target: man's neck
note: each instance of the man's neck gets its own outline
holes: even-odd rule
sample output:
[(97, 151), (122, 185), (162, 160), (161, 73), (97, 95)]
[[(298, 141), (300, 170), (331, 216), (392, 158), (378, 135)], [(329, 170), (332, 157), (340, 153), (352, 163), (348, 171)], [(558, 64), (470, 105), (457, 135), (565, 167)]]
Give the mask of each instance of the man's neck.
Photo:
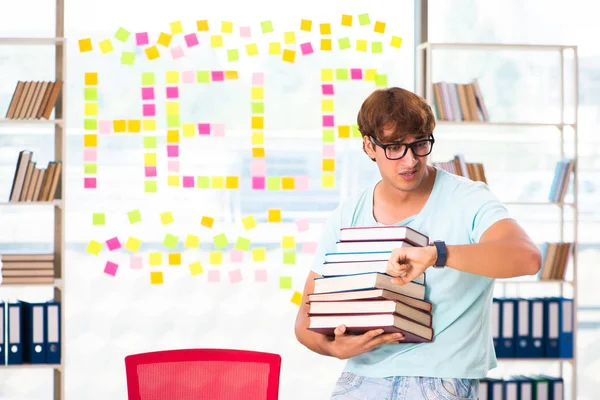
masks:
[(423, 199), (428, 197), (432, 190), (434, 184), (436, 172), (434, 168), (428, 166), (426, 169), (426, 173), (418, 187), (411, 191), (401, 191), (389, 185), (382, 181), (378, 186), (379, 192), (378, 194), (379, 200), (387, 204), (410, 204), (415, 202), (419, 204)]

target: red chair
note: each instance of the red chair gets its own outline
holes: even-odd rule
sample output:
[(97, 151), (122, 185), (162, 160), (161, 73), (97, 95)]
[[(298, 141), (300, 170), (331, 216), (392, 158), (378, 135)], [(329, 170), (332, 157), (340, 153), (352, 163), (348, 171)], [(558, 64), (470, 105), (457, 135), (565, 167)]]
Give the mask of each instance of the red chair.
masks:
[(129, 355), (125, 359), (128, 394), (128, 400), (278, 400), (278, 395), (281, 359), (278, 354), (239, 350), (213, 349), (181, 349)]

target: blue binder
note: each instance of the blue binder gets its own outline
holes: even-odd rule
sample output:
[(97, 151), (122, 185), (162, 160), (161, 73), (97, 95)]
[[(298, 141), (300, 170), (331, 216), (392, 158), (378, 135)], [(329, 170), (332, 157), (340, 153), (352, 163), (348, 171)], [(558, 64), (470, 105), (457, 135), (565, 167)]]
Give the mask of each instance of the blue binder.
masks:
[(518, 375), (516, 376), (511, 376), (511, 380), (517, 383), (517, 393), (516, 400), (536, 400), (533, 397), (533, 381), (527, 377), (522, 375)]
[(497, 358), (513, 358), (515, 355), (515, 332), (516, 310), (517, 301), (515, 299), (503, 298), (500, 301), (501, 306), (500, 335), (500, 341), (497, 352)]
[(503, 380), (501, 379), (486, 377), (485, 379), (487, 382), (487, 400), (504, 400), (505, 396), (505, 390), (504, 392), (505, 386)]
[(544, 298), (544, 324), (545, 358), (556, 358), (560, 357), (559, 348), (560, 314), (560, 300), (555, 297)]
[(531, 335), (531, 346), (528, 352), (531, 358), (543, 358), (545, 354), (545, 344), (544, 340), (545, 330), (545, 303), (543, 299), (539, 298), (529, 298), (529, 331)]
[(548, 400), (560, 400), (564, 399), (564, 381), (562, 377), (556, 377), (540, 374), (536, 376), (548, 382)]
[(5, 316), (5, 303), (2, 301), (0, 301), (0, 365), (6, 365), (5, 338), (6, 327)]
[(33, 364), (40, 364), (46, 362), (45, 324), (45, 303), (29, 303), (21, 300), (21, 308), (22, 312), (21, 316), (22, 326), (22, 350), (23, 362)]
[(22, 353), (21, 332), (22, 334), (21, 320), (22, 308), (20, 303), (7, 303), (7, 344), (6, 348), (7, 356), (7, 364), (11, 365), (18, 364), (22, 364)]
[(500, 335), (501, 327), (500, 322), (501, 324), (502, 315), (501, 310), (502, 312), (501, 302), (499, 298), (493, 298), (492, 304), (491, 315), (491, 326), (493, 341), (494, 348), (496, 357), (499, 357)]
[(515, 358), (530, 358), (534, 357), (532, 338), (530, 327), (530, 301), (527, 299), (521, 298), (517, 300), (516, 308), (515, 329), (516, 338), (515, 345)]
[(573, 358), (573, 349), (574, 345), (573, 340), (574, 318), (573, 307), (573, 300), (566, 298), (559, 299), (560, 309), (559, 311), (560, 315), (559, 338), (559, 358)]
[(51, 364), (61, 364), (61, 334), (62, 336), (60, 320), (61, 322), (61, 308), (59, 302), (51, 301), (45, 303), (45, 334), (44, 336), (46, 344), (46, 363)]

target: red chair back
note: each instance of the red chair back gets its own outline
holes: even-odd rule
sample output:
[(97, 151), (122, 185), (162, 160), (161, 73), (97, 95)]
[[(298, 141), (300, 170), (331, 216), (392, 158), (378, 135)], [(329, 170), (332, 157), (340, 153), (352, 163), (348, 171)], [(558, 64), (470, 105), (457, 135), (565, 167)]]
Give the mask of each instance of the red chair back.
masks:
[(239, 350), (213, 349), (185, 349), (162, 351), (130, 355), (125, 358), (128, 395), (128, 400), (239, 400), (278, 400), (278, 395), (281, 358), (278, 354)]

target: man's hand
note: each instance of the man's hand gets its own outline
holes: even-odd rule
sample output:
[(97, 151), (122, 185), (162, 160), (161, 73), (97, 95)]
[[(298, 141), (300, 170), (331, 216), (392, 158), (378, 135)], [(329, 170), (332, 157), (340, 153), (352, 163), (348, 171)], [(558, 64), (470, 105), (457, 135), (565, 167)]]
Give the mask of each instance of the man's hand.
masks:
[(387, 265), (386, 273), (394, 277), (391, 282), (399, 285), (403, 285), (413, 280), (420, 275), (429, 267), (433, 265), (437, 259), (437, 250), (435, 246), (425, 246), (423, 247), (406, 247), (398, 248), (393, 250)]
[(384, 329), (377, 329), (368, 331), (361, 335), (354, 335), (346, 334), (346, 326), (340, 325), (334, 330), (335, 337), (331, 343), (331, 355), (339, 359), (347, 359), (371, 350), (383, 344), (396, 344), (400, 341), (404, 340), (404, 335), (401, 333), (392, 333), (384, 334)]

